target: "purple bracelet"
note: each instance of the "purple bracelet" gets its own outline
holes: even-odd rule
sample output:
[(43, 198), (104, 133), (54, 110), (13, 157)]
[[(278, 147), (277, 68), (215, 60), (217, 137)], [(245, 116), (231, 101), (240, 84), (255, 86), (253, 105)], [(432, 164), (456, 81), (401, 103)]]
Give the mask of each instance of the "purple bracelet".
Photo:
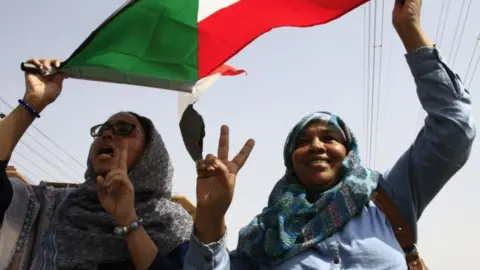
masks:
[(21, 99), (19, 99), (18, 102), (31, 112), (36, 118), (40, 118), (40, 114), (32, 107), (23, 100)]

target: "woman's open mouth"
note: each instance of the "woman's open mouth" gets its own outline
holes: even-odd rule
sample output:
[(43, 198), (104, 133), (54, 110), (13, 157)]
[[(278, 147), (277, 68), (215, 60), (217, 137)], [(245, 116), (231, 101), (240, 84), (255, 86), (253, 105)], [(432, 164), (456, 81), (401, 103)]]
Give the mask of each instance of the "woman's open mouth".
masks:
[(112, 147), (108, 146), (102, 146), (98, 151), (98, 157), (102, 159), (112, 158), (114, 155), (114, 149)]

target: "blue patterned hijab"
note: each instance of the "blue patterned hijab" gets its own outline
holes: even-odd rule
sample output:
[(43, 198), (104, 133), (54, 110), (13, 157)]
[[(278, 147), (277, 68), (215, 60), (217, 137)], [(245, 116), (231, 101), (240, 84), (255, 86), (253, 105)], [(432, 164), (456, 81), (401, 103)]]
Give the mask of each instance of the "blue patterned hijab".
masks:
[[(285, 175), (278, 181), (270, 195), (267, 207), (240, 231), (237, 250), (260, 264), (268, 266), (275, 266), (294, 256), (304, 250), (323, 241), (341, 229), (351, 219), (360, 213), (365, 205), (370, 201), (372, 193), (376, 189), (381, 174), (361, 166), (357, 142), (353, 134), (340, 117), (327, 112), (315, 112), (304, 117), (293, 128), (287, 138), (284, 148)], [(344, 160), (339, 183), (326, 191), (316, 194), (316, 201), (312, 203), (307, 200), (307, 189), (299, 183), (293, 171), (293, 166), (291, 158), (294, 151), (297, 137), (306, 127), (314, 121), (321, 121), (339, 130), (344, 136), (346, 143), (347, 155)]]

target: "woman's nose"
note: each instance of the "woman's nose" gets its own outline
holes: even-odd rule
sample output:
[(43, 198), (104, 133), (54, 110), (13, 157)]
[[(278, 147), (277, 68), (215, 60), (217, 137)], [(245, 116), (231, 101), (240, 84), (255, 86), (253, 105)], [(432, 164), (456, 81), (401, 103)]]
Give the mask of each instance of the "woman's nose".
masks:
[(113, 131), (112, 133), (111, 128), (110, 128), (106, 130), (105, 130), (102, 136), (103, 139), (112, 139), (113, 137)]
[(313, 139), (311, 144), (310, 147), (310, 151), (314, 153), (318, 152), (322, 152), (321, 153), (325, 152), (325, 146), (323, 142), (318, 138), (317, 137)]

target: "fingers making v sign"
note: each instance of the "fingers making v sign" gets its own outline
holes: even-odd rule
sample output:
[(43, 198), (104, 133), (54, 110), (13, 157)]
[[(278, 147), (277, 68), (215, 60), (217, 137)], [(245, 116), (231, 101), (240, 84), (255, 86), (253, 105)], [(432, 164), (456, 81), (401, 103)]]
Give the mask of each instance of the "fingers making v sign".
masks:
[(237, 155), (231, 161), (229, 158), (229, 130), (228, 126), (222, 126), (220, 134), (217, 157), (211, 154), (207, 155), (204, 159), (197, 161), (197, 206), (198, 210), (206, 210), (212, 215), (223, 216), (226, 212), (231, 203), (233, 196), (236, 179), (236, 176), (247, 160), (253, 148), (255, 143), (253, 139), (249, 139)]
[(128, 150), (128, 142), (122, 139), (121, 146), (114, 149), (114, 154), (111, 160), (111, 170), (104, 176), (97, 176), (97, 193), (101, 204), (104, 209), (115, 218), (120, 225), (128, 224), (136, 219), (134, 204), (134, 188), (128, 176), (127, 156)]

